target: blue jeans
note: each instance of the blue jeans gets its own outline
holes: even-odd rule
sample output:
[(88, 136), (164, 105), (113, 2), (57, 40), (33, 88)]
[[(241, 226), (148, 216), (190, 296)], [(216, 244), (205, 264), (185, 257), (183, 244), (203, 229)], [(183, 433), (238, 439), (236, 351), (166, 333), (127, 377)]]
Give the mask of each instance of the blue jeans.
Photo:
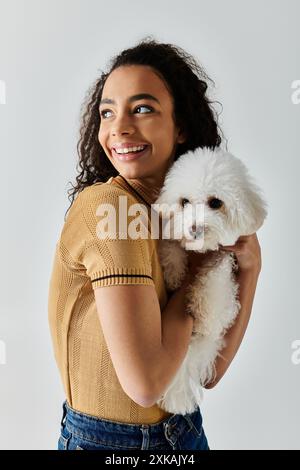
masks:
[(95, 417), (75, 410), (68, 405), (66, 401), (63, 404), (63, 416), (61, 422), (61, 434), (58, 441), (58, 450), (112, 450), (116, 451), (127, 450), (148, 450), (155, 451), (166, 450), (170, 451), (175, 450), (210, 450), (208, 444), (202, 424), (202, 417), (199, 407), (194, 413), (183, 415), (177, 414), (173, 414), (169, 417), (155, 424), (128, 424)]

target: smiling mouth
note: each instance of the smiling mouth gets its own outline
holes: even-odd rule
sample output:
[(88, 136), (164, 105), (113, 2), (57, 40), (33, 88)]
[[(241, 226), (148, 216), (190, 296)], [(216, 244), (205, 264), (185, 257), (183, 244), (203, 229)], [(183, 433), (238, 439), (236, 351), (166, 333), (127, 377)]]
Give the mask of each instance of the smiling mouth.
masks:
[(121, 161), (129, 161), (134, 160), (140, 158), (146, 153), (147, 153), (150, 148), (150, 146), (148, 145), (146, 145), (145, 149), (144, 149), (140, 151), (124, 153), (117, 153), (115, 149), (113, 147), (111, 151), (113, 157)]

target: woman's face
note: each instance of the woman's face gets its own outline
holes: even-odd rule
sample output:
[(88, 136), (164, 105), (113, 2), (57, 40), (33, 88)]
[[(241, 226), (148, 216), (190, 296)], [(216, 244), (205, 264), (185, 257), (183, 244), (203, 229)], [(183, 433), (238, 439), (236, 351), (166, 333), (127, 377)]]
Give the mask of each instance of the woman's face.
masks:
[[(149, 66), (132, 65), (118, 67), (108, 77), (104, 86), (99, 110), (101, 119), (98, 137), (101, 145), (116, 170), (126, 178), (143, 180), (147, 184), (161, 187), (166, 173), (173, 160), (175, 154), (176, 144), (184, 142), (184, 137), (176, 126), (172, 118), (173, 106), (173, 99), (161, 78)], [(127, 153), (118, 155), (113, 148), (123, 144), (132, 147), (141, 144), (147, 144), (146, 150), (139, 153)], [(145, 94), (152, 95), (147, 97), (136, 96), (135, 95)]]

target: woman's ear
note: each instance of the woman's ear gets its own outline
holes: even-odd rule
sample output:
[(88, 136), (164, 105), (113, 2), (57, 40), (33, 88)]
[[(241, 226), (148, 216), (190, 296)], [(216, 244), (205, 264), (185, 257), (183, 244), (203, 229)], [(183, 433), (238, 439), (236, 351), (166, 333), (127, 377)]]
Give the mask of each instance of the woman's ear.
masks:
[(181, 144), (185, 142), (187, 138), (187, 137), (186, 133), (182, 130), (179, 130), (177, 138), (177, 143)]

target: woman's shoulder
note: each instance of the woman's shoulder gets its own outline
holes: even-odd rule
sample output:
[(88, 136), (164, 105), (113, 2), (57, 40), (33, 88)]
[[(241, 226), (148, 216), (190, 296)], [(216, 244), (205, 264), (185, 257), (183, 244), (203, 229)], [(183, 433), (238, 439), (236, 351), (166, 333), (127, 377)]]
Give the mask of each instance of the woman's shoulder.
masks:
[(131, 198), (135, 199), (133, 194), (119, 185), (117, 181), (114, 177), (110, 177), (106, 182), (96, 182), (91, 185), (86, 187), (78, 194), (78, 198), (80, 197), (82, 203), (85, 199), (87, 201), (93, 199), (98, 198), (100, 199), (104, 197), (108, 199), (110, 195), (114, 197), (117, 195), (126, 195)]
[(119, 197), (127, 194), (129, 201), (125, 210), (129, 208), (134, 201), (130, 194), (114, 183), (112, 176), (105, 182), (97, 182), (82, 189), (75, 197), (68, 212), (61, 231), (60, 241), (65, 247), (78, 246), (79, 251), (81, 244), (96, 239), (96, 229), (100, 219), (106, 215), (106, 211), (111, 209), (108, 215), (116, 216), (119, 221), (119, 215), (124, 209), (124, 205)]
[(105, 182), (97, 182), (85, 187), (78, 193), (73, 202), (70, 209), (70, 212), (75, 213), (80, 210), (85, 209), (89, 207), (94, 206), (100, 203), (109, 203), (113, 205), (119, 205), (119, 196), (127, 196), (130, 202), (135, 202), (134, 196), (123, 188), (116, 184), (113, 177), (111, 177)]
[(84, 225), (88, 222), (94, 225), (98, 222), (98, 216), (103, 216), (106, 210), (112, 210), (117, 216), (125, 210), (127, 214), (133, 204), (137, 202), (136, 197), (125, 189), (115, 183), (113, 176), (105, 182), (98, 182), (86, 187), (79, 192), (75, 198), (69, 210), (66, 221), (66, 225), (72, 224), (78, 230), (83, 229), (82, 224)]

